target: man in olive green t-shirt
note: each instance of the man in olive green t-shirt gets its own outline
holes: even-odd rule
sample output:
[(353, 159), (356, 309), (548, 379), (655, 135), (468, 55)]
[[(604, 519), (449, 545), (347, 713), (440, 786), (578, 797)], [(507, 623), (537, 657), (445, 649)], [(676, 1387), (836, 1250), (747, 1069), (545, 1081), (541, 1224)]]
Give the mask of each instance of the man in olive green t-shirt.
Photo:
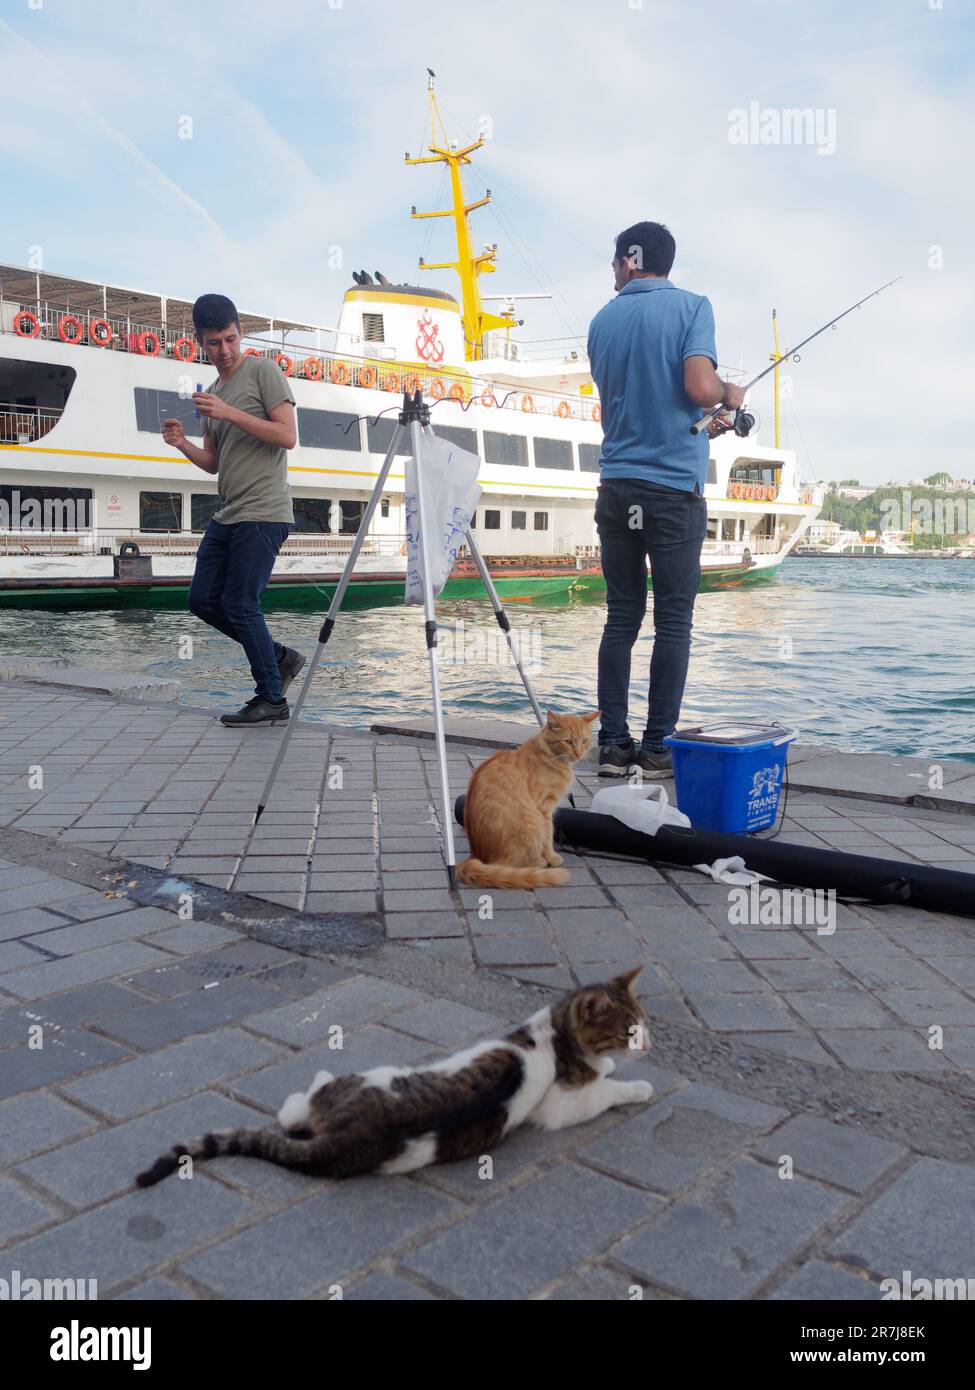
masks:
[(203, 448), (188, 443), (179, 419), (166, 419), (162, 437), (205, 472), (217, 475), (220, 505), (200, 544), (187, 604), (191, 612), (244, 647), (255, 682), (256, 694), (238, 713), (222, 715), (222, 722), (229, 726), (274, 723), (290, 718), (284, 693), (305, 661), (304, 655), (272, 640), (259, 602), (280, 549), (295, 522), (287, 478), (287, 451), (296, 445), (295, 403), (290, 385), (278, 366), (264, 357), (242, 354), (239, 316), (231, 300), (219, 295), (204, 295), (194, 303), (193, 315), (197, 338), (219, 375), (209, 389), (193, 394), (194, 405), (205, 423)]

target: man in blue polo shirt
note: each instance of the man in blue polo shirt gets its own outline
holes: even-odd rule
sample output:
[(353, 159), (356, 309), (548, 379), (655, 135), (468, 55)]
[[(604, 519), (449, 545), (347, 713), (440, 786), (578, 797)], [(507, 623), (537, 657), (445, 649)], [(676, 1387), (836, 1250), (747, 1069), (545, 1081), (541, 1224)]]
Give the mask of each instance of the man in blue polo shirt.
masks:
[[(693, 610), (700, 579), (700, 554), (707, 527), (707, 507), (703, 496), (708, 460), (708, 433), (691, 436), (690, 428), (705, 408), (741, 406), (743, 391), (717, 377), (713, 311), (707, 298), (679, 289), (668, 278), (675, 257), (676, 243), (666, 226), (642, 221), (617, 236), (613, 266), (617, 295), (593, 318), (587, 342), (592, 376), (599, 390), (604, 434), (595, 514), (607, 589), (607, 617), (598, 657), (598, 703), (601, 711), (599, 774), (622, 777), (635, 767), (650, 778), (669, 775), (672, 763), (664, 738), (675, 730), (687, 675)], [(627, 722), (631, 653), (647, 609), (647, 559), (652, 573), (654, 641), (650, 672), (648, 720), (639, 745), (632, 739)], [(711, 435), (728, 427), (726, 422), (712, 426)]]

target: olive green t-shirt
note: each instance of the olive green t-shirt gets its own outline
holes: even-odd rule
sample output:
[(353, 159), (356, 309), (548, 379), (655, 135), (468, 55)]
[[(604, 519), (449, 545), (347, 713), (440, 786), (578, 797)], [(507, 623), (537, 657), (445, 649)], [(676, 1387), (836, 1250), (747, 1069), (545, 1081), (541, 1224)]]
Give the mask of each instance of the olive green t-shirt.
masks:
[[(294, 516), (287, 476), (287, 452), (283, 447), (267, 444), (225, 420), (208, 419), (204, 425), (215, 448), (218, 463), (217, 486), (222, 505), (212, 519), (224, 525), (247, 521), (284, 522), (293, 524)], [(295, 401), (287, 379), (277, 364), (266, 358), (248, 355), (225, 384), (218, 380), (206, 388), (229, 405), (262, 419), (269, 419), (271, 410), (284, 401)]]

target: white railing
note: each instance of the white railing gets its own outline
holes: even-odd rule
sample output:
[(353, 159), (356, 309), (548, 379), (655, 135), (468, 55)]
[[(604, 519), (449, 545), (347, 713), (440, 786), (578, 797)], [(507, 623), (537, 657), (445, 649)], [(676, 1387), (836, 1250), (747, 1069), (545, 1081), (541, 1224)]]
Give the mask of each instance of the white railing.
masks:
[(62, 409), (43, 407), (25, 407), (7, 403), (0, 405), (0, 443), (28, 444), (43, 437), (53, 429), (63, 414)]
[[(86, 555), (118, 554), (120, 545), (134, 541), (142, 554), (195, 555), (203, 533), (183, 532), (155, 532), (124, 530), (66, 531), (25, 528), (0, 530), (0, 556)], [(309, 555), (347, 557), (355, 537), (350, 534), (315, 533), (292, 533), (280, 551), (283, 556)], [(404, 553), (405, 535), (378, 535), (366, 537), (361, 554), (376, 556), (398, 556)]]
[[(478, 401), (484, 407), (585, 421), (600, 420), (599, 403), (593, 398), (538, 389), (508, 389), (476, 374), (478, 364), (435, 371), (405, 368), (370, 357), (304, 347), (284, 348), (256, 335), (243, 338), (244, 351), (276, 361), (287, 375), (298, 379), (390, 392), (390, 405), (407, 390), (421, 389), (429, 401), (452, 396), (465, 405)], [(98, 351), (119, 351), (138, 356), (157, 356), (190, 366), (211, 368), (191, 329), (167, 327), (81, 311), (74, 312), (44, 303), (25, 306), (19, 331), (13, 327), (18, 306), (4, 302), (0, 316), (0, 331), (28, 339), (64, 342)], [(442, 423), (463, 423), (463, 412), (445, 407), (436, 413)], [(374, 403), (360, 413), (376, 413)]]
[(702, 553), (710, 555), (730, 556), (741, 558), (746, 548), (753, 554), (773, 554), (778, 552), (785, 542), (785, 538), (760, 536), (748, 538), (742, 541), (719, 540), (710, 538), (705, 540)]

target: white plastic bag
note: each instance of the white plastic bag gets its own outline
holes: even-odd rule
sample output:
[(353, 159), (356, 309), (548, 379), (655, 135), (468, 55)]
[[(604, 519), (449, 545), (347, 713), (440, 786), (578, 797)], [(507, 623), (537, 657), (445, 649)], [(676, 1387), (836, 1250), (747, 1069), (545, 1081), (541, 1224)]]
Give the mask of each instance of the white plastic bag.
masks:
[[(428, 547), (434, 598), (441, 592), (462, 545), (482, 491), (477, 480), (480, 464), (479, 457), (438, 437), (428, 430), (422, 435), (422, 455), (424, 503), (432, 540)], [(405, 463), (405, 509), (407, 545), (406, 604), (422, 605), (424, 600), (421, 573), (421, 529), (416, 483), (416, 460), (411, 456)]]

